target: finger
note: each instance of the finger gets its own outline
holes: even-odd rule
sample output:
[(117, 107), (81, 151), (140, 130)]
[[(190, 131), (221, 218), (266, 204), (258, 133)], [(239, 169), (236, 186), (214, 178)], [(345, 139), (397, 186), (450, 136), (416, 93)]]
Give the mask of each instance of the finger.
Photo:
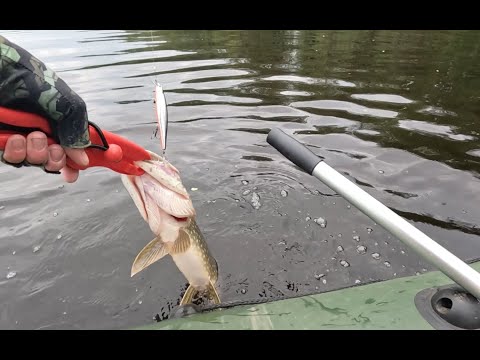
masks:
[(46, 165), (45, 164), (45, 169), (49, 171), (60, 171), (66, 164), (66, 155), (64, 149), (59, 145), (55, 144), (48, 146), (48, 161)]
[(63, 175), (64, 179), (67, 183), (72, 183), (76, 181), (78, 179), (79, 175), (79, 171), (75, 169), (70, 168), (69, 166), (65, 166), (60, 170)]
[(79, 165), (82, 166), (87, 166), (89, 162), (88, 156), (87, 155), (84, 149), (65, 148), (66, 155), (73, 161)]
[(48, 161), (48, 151), (47, 149), (48, 145), (47, 141), (47, 137), (44, 133), (37, 131), (30, 133), (27, 137), (27, 149), (26, 158), (27, 162), (37, 165), (44, 164)]
[(3, 157), (5, 161), (16, 164), (20, 163), (25, 160), (26, 156), (26, 141), (24, 136), (18, 135), (11, 135), (8, 139), (6, 143), (4, 152)]

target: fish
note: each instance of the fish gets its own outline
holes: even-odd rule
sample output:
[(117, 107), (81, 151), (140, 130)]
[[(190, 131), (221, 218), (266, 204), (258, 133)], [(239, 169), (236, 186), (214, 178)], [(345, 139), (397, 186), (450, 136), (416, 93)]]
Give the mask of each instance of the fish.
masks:
[(218, 264), (211, 252), (205, 239), (196, 222), (196, 213), (191, 199), (182, 182), (179, 171), (163, 157), (147, 150), (152, 160), (136, 161), (136, 165), (144, 170), (144, 174), (137, 176), (121, 174), (122, 182), (144, 220), (148, 223), (155, 236), (137, 255), (132, 265), (131, 272), (132, 277), (167, 255), (171, 256), (175, 264), (188, 281), (189, 285), (181, 300), (180, 305), (191, 304), (196, 296), (203, 296), (217, 304), (221, 302), (216, 286), (218, 279)]

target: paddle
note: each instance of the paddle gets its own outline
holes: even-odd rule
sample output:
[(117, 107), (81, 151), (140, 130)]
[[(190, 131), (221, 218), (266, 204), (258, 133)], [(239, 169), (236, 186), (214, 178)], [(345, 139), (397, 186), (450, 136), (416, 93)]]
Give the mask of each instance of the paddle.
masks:
[(398, 215), (328, 165), (304, 145), (278, 128), (273, 128), (267, 136), (267, 142), (293, 163), (328, 186), (385, 229), (409, 246), (427, 261), (435, 266), (478, 299), (480, 299), (480, 274), (464, 262)]

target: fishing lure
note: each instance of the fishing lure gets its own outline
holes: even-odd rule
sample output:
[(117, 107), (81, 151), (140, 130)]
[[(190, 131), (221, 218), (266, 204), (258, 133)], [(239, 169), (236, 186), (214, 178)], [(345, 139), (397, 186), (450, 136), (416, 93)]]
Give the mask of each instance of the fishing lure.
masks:
[(168, 114), (166, 98), (165, 97), (162, 86), (155, 80), (155, 89), (154, 93), (155, 95), (154, 100), (154, 104), (158, 126), (157, 127), (157, 133), (159, 134), (162, 153), (162, 157), (165, 157), (167, 137), (168, 127)]

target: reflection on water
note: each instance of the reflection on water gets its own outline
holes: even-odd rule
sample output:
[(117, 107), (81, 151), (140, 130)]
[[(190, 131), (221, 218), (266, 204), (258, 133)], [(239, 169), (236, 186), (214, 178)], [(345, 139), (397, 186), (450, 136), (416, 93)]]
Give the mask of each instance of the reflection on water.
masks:
[(411, 130), (418, 133), (434, 134), (434, 135), (446, 137), (452, 140), (457, 140), (461, 141), (470, 140), (474, 140), (476, 137), (466, 135), (458, 134), (453, 134), (451, 126), (431, 124), (427, 122), (412, 120), (400, 120), (398, 124), (399, 127), (404, 129)]
[[(266, 134), (276, 125), (301, 140), (336, 169), (466, 261), (479, 258), (480, 145), (478, 125), (480, 78), (479, 55), (480, 33), (476, 31), (62, 31), (6, 32), (1, 34), (23, 46), (56, 70), (87, 103), (91, 120), (154, 151), (159, 151), (152, 99), (154, 78), (163, 85), (169, 108), (169, 140), (167, 156), (180, 171), (187, 189), (199, 188), (191, 193), (198, 215), (198, 222), (220, 266), (220, 294), (224, 301), (270, 298), (331, 290), (361, 282), (413, 275), (431, 266), (325, 186), (300, 171), (266, 143)], [(0, 195), (0, 266), (4, 274), (0, 282), (0, 328), (124, 328), (150, 322), (156, 313), (164, 319), (174, 310), (185, 288), (185, 281), (169, 257), (130, 279), (130, 267), (135, 255), (153, 236), (121, 184), (118, 175), (102, 169), (89, 169), (76, 184), (63, 185), (59, 177), (39, 174), (37, 169), (16, 170), (0, 165), (0, 179), (5, 190)], [(328, 226), (321, 227), (311, 219), (322, 218)]]

